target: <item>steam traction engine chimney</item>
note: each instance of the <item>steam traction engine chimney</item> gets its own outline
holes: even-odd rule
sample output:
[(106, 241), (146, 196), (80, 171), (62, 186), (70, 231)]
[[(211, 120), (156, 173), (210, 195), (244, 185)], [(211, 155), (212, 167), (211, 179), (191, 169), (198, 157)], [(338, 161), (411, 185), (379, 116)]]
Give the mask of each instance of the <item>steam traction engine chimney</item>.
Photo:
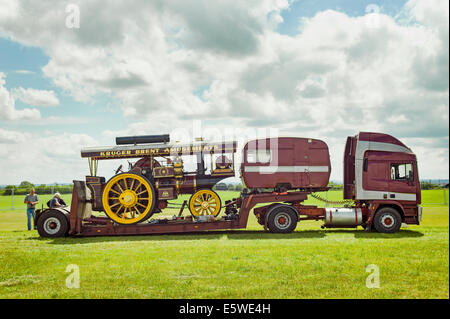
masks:
[(169, 134), (166, 134), (162, 135), (152, 135), (138, 136), (116, 137), (116, 145), (135, 144), (140, 144), (161, 143), (166, 143), (170, 142), (170, 138)]

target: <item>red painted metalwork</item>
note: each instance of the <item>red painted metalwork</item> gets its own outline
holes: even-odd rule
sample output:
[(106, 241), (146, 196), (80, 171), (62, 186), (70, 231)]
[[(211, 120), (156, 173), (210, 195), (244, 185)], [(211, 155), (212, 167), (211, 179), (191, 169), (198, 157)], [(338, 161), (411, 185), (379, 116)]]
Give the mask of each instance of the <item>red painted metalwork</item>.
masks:
[[(248, 143), (244, 146), (241, 167), (241, 173), (245, 186), (249, 188), (283, 188), (287, 190), (292, 189), (314, 189), (326, 187), (328, 185), (331, 169), (330, 159), (327, 145), (322, 141), (314, 139), (282, 137), (283, 138), (272, 138), (255, 140)], [(255, 152), (267, 152), (264, 158), (250, 158), (254, 157)]]
[(299, 203), (307, 198), (307, 192), (292, 192), (283, 194), (275, 193), (269, 193), (251, 194), (235, 200), (231, 204), (238, 204), (240, 209), (238, 220), (226, 220), (222, 218), (218, 220), (207, 222), (195, 222), (191, 220), (160, 220), (158, 224), (144, 223), (133, 225), (121, 225), (113, 223), (109, 218), (92, 216), (84, 217), (80, 214), (80, 205), (83, 200), (83, 194), (84, 181), (74, 181), (73, 197), (69, 219), (70, 221), (70, 229), (69, 234), (75, 236), (127, 235), (141, 235), (156, 234), (175, 233), (194, 232), (225, 229), (239, 229), (246, 228), (250, 210), (260, 203), (285, 202), (290, 203), (294, 202)]
[(382, 133), (364, 132), (360, 132), (358, 135), (358, 139), (361, 141), (367, 141), (383, 143), (399, 145), (400, 146), (407, 148), (407, 146), (400, 141), (394, 137), (390, 135)]
[(343, 182), (343, 199), (354, 199), (355, 191), (355, 161), (356, 141), (357, 143), (356, 137), (348, 137), (347, 140), (344, 153), (344, 166), (343, 173), (344, 177)]
[[(404, 222), (418, 224), (418, 206), (421, 202), (421, 194), (416, 155), (404, 144), (394, 137), (389, 135), (380, 133), (361, 132), (357, 135), (352, 137), (348, 137), (344, 153), (344, 198), (356, 200), (356, 205), (364, 205), (372, 207), (367, 223), (370, 225), (374, 215), (378, 209), (383, 206), (390, 206), (398, 210), (401, 214)], [(393, 178), (393, 174), (392, 170), (395, 165), (407, 165), (411, 165), (413, 174), (410, 178), (399, 179)], [(356, 157), (360, 143), (365, 143), (367, 150), (363, 153), (364, 163), (359, 172), (362, 176), (360, 184), (358, 184), (357, 179), (358, 169)], [(369, 198), (359, 199), (357, 195), (357, 186), (365, 192), (371, 192)], [(374, 198), (370, 198), (371, 194), (374, 194)]]

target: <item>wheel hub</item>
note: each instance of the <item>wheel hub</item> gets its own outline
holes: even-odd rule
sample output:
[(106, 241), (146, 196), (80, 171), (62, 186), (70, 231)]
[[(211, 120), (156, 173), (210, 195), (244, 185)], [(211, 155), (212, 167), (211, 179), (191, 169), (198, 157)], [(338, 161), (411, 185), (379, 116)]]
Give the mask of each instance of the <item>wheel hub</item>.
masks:
[(203, 202), (202, 202), (201, 206), (203, 207), (201, 208), (207, 209), (209, 207), (209, 203), (205, 201)]
[(394, 221), (393, 217), (389, 215), (386, 215), (382, 217), (381, 221), (382, 225), (389, 228), (393, 226), (394, 222)]
[(137, 201), (137, 197), (135, 192), (131, 190), (126, 190), (120, 195), (119, 199), (120, 203), (126, 207), (132, 207), (136, 205)]
[(61, 228), (61, 224), (59, 220), (58, 219), (54, 217), (47, 218), (44, 222), (43, 226), (46, 233), (52, 235), (56, 234), (60, 229)]
[(283, 212), (281, 212), (276, 215), (274, 220), (276, 225), (279, 229), (284, 229), (288, 228), (291, 224), (291, 222), (292, 222), (290, 217), (287, 213)]

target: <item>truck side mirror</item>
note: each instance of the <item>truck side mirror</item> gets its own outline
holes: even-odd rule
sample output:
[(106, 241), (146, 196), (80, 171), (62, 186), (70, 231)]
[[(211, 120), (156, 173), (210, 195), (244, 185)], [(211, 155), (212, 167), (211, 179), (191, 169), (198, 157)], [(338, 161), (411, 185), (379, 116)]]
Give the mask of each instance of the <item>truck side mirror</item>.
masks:
[(368, 171), (368, 158), (366, 158), (368, 157), (364, 158), (363, 167), (363, 171), (366, 172)]
[(413, 171), (409, 171), (408, 176), (408, 180), (409, 182), (413, 182), (414, 180), (414, 178)]

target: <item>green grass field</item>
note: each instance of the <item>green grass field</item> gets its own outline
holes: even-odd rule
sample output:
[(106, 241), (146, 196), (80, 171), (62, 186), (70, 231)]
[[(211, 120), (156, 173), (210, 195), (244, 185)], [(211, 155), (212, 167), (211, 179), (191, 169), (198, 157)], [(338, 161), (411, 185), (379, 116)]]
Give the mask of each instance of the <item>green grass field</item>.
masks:
[[(361, 229), (320, 229), (321, 222), (301, 222), (293, 234), (273, 234), (264, 232), (251, 213), (248, 229), (240, 231), (219, 231), (196, 234), (85, 238), (41, 239), (35, 231), (26, 231), (26, 216), (22, 196), (16, 198), (14, 206), (20, 209), (11, 211), (11, 197), (0, 197), (0, 298), (7, 298), (449, 298), (449, 207), (435, 205), (444, 202), (443, 191), (423, 191), (424, 209), (423, 223), (419, 226), (410, 226), (393, 235), (366, 232)], [(80, 270), (80, 289), (70, 289), (66, 287), (66, 266), (76, 264)], [(380, 288), (366, 288), (366, 279), (369, 274), (365, 268), (371, 264), (378, 265), (380, 273)], [(342, 198), (341, 193), (337, 191), (328, 193), (329, 200), (338, 200)], [(220, 192), (222, 200), (238, 196), (236, 192)], [(41, 196), (41, 202), (45, 203), (50, 196)], [(70, 202), (70, 196), (63, 196), (66, 202)], [(166, 215), (172, 215), (176, 211), (169, 211)], [(318, 204), (315, 199), (309, 204)]]

